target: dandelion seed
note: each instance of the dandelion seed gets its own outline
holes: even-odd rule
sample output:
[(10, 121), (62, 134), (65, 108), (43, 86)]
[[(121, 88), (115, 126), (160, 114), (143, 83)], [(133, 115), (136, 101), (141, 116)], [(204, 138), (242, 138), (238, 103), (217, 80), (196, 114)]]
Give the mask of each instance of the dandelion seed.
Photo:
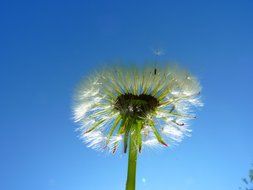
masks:
[(165, 54), (163, 49), (154, 49), (153, 51), (154, 55), (159, 56), (160, 56)]
[[(136, 164), (138, 152), (142, 151), (143, 147), (156, 146), (170, 146), (181, 141), (184, 136), (189, 136), (190, 130), (187, 125), (187, 121), (196, 117), (192, 113), (194, 106), (201, 106), (200, 95), (201, 88), (196, 78), (183, 70), (170, 67), (164, 68), (156, 68), (155, 74), (152, 67), (141, 70), (135, 68), (113, 67), (113, 68), (102, 71), (90, 76), (89, 80), (82, 82), (76, 94), (76, 101), (74, 107), (74, 120), (82, 125), (78, 128), (81, 134), (81, 138), (87, 143), (87, 146), (102, 151), (107, 150), (114, 154), (119, 147), (123, 147), (124, 152), (129, 152), (128, 173), (126, 189), (131, 190), (135, 189)], [(162, 53), (158, 50), (157, 55)]]

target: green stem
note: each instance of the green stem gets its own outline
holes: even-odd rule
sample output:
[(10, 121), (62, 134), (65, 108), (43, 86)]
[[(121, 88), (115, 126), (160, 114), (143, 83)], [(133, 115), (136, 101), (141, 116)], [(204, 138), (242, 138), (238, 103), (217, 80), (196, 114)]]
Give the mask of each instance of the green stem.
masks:
[(137, 128), (140, 127), (136, 123), (132, 125), (131, 128), (135, 130), (130, 130), (130, 136), (129, 145), (130, 143), (129, 149), (128, 166), (127, 180), (126, 185), (126, 190), (135, 190), (136, 172), (137, 159), (138, 151), (138, 132)]

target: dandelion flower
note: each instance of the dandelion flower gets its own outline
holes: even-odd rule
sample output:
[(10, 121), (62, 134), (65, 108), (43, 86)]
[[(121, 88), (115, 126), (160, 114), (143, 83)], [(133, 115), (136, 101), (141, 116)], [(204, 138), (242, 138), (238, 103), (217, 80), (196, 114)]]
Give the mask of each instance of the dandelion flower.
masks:
[(74, 115), (74, 121), (80, 123), (79, 129), (81, 138), (87, 143), (87, 146), (98, 150), (107, 150), (113, 153), (121, 146), (124, 153), (129, 152), (127, 183), (126, 182), (126, 190), (134, 190), (135, 186), (136, 164), (138, 153), (140, 153), (143, 147), (156, 146), (169, 146), (179, 142), (192, 131), (188, 128), (187, 121), (194, 118), (192, 106), (201, 106), (202, 104), (199, 99), (199, 95), (201, 89), (197, 79), (186, 71), (181, 69), (168, 66), (165, 68), (158, 68), (148, 67), (144, 69), (120, 67), (115, 67), (107, 69), (92, 75), (80, 85), (75, 96)]

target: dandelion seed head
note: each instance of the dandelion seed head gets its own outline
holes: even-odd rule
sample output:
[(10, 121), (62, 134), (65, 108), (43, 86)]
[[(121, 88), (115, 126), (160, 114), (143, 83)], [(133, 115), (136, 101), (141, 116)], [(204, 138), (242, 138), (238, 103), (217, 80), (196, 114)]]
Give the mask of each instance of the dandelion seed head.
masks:
[(137, 119), (141, 124), (140, 134), (139, 138), (143, 146), (157, 146), (177, 143), (182, 141), (185, 136), (189, 136), (191, 131), (187, 123), (191, 119), (195, 118), (194, 111), (194, 107), (198, 107), (203, 105), (200, 99), (200, 94), (201, 88), (197, 79), (185, 70), (170, 67), (164, 68), (157, 68), (154, 74), (154, 67), (148, 67), (141, 70), (136, 68), (114, 67), (96, 73), (90, 76), (90, 78), (82, 82), (76, 93), (75, 99), (75, 103), (73, 107), (74, 121), (79, 123), (80, 138), (83, 139), (87, 146), (99, 150), (107, 150), (114, 153), (127, 136), (127, 130), (126, 126), (131, 122), (131, 118)]

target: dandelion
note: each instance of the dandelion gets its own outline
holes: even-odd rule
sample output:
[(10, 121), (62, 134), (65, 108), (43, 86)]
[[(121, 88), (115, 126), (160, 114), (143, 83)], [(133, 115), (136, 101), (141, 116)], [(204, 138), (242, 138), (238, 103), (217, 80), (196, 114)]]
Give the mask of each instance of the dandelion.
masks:
[(82, 82), (76, 94), (76, 101), (74, 107), (74, 121), (80, 123), (79, 129), (81, 138), (86, 142), (88, 147), (103, 151), (108, 151), (114, 153), (121, 147), (124, 153), (128, 153), (128, 169), (126, 186), (126, 190), (135, 190), (135, 181), (137, 157), (144, 147), (157, 146), (169, 146), (179, 143), (185, 136), (189, 136), (191, 130), (188, 128), (187, 121), (194, 118), (192, 106), (200, 106), (202, 105), (199, 99), (199, 95), (201, 89), (197, 79), (186, 71), (178, 68), (168, 66), (165, 68), (158, 68), (148, 67), (144, 69), (119, 67), (115, 67), (104, 70), (93, 75), (88, 79)]

